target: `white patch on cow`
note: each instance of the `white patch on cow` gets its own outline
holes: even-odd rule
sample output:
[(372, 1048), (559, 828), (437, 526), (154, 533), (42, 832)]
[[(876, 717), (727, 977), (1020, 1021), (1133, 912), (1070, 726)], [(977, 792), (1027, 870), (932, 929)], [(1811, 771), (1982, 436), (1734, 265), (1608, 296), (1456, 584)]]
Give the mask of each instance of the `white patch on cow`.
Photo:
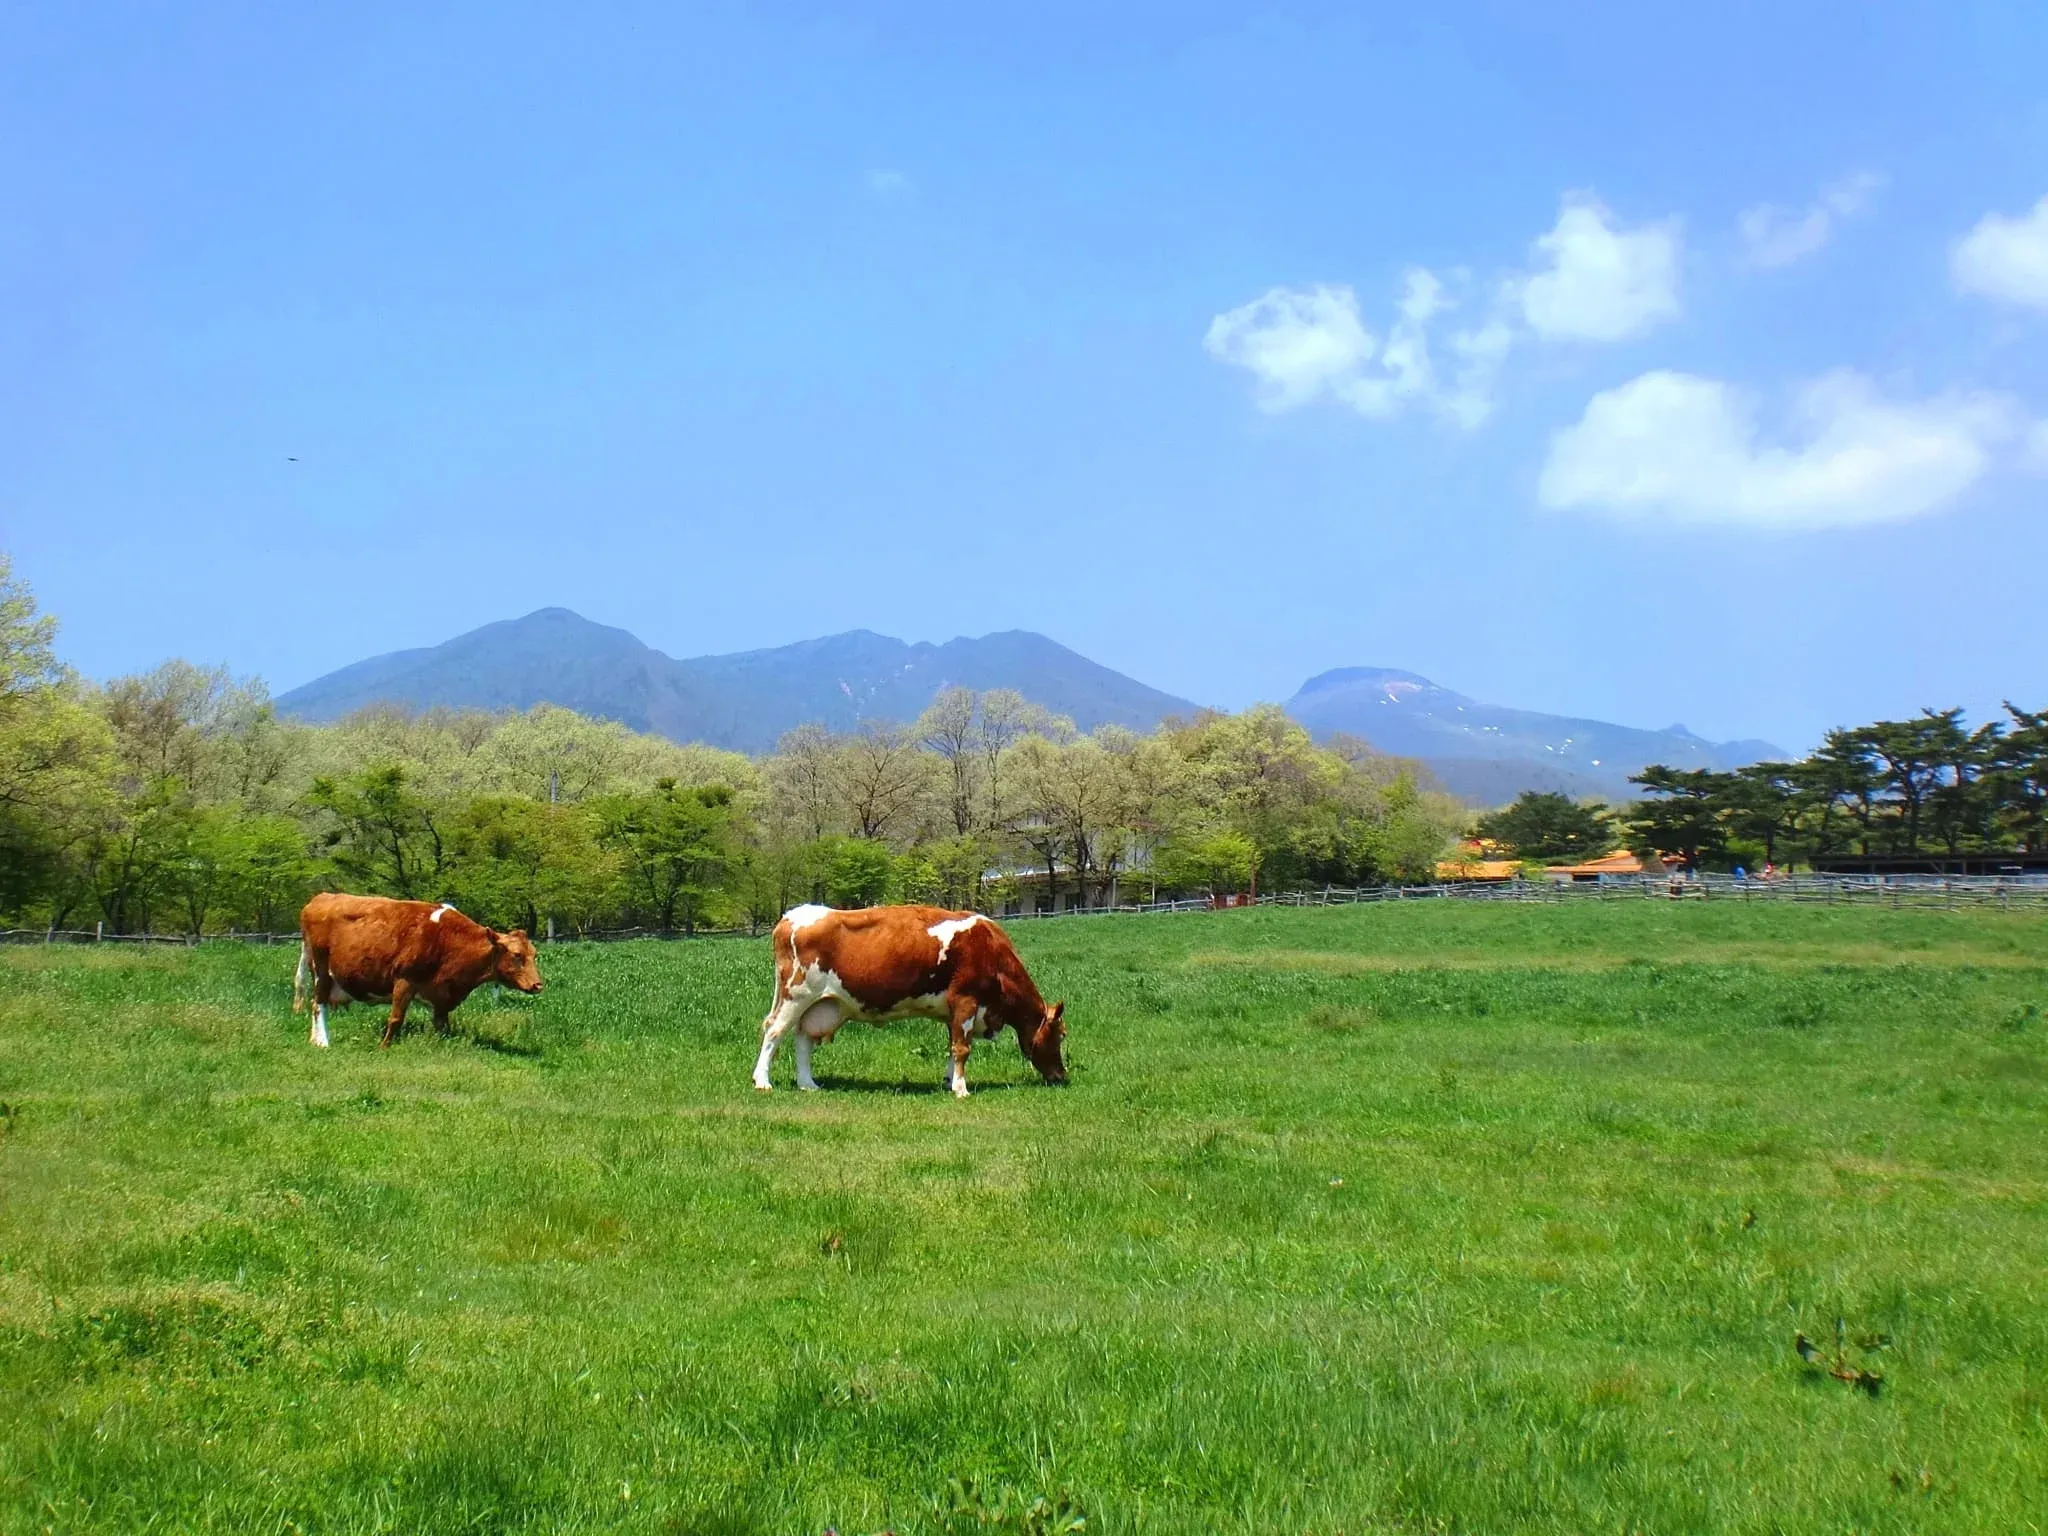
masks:
[(952, 1061), (949, 1073), (949, 1087), (956, 1098), (964, 1100), (969, 1094), (962, 1062), (956, 1058)]
[(326, 1026), (325, 1007), (315, 1001), (310, 1036), (311, 1045), (324, 1049), (329, 1047), (330, 1043)]
[(796, 1086), (801, 1091), (816, 1091), (819, 1086), (812, 1075), (811, 1066), (811, 1056), (814, 1043), (812, 1036), (804, 1029), (799, 1028), (794, 1041)]
[(791, 948), (790, 974), (793, 979), (803, 968), (799, 952), (798, 935), (802, 930), (832, 913), (833, 909), (813, 903), (806, 903), (793, 908), (785, 913), (783, 921), (789, 925)]
[(927, 932), (939, 941), (939, 962), (943, 963), (954, 937), (982, 921), (981, 914), (974, 914), (964, 918), (945, 920), (928, 927)]
[(977, 1007), (967, 1029), (970, 1036), (986, 1039), (992, 1038), (999, 1026), (997, 1022), (989, 1013), (986, 1007)]
[(429, 921), (437, 924), (445, 913), (455, 910), (451, 904), (441, 903), (430, 915)]

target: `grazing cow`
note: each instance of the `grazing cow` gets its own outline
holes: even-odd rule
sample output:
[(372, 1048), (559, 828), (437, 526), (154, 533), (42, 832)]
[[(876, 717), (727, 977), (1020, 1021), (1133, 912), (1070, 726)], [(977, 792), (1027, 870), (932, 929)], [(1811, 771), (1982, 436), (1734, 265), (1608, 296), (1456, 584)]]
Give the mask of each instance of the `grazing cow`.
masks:
[(390, 1013), (381, 1046), (390, 1046), (403, 1026), (409, 1004), (417, 997), (431, 1004), (436, 1031), (447, 1032), (450, 1012), (480, 985), (493, 981), (531, 995), (542, 991), (533, 944), (522, 929), (503, 934), (472, 921), (449, 905), (332, 893), (315, 896), (301, 912), (302, 947), (294, 986), (294, 1013), (304, 1009), (309, 968), (313, 977), (311, 1043), (327, 1048), (326, 1010), (356, 1001), (390, 1002)]
[(951, 1038), (950, 1090), (959, 1098), (968, 1096), (964, 1070), (974, 1037), (991, 1038), (1006, 1025), (1014, 1029), (1025, 1056), (1049, 1083), (1065, 1082), (1063, 1002), (1047, 1007), (1004, 932), (985, 916), (920, 906), (838, 910), (806, 904), (788, 911), (774, 930), (777, 985), (752, 1079), (757, 1090), (770, 1090), (770, 1069), (782, 1036), (795, 1026), (796, 1085), (803, 1090), (817, 1089), (810, 1065), (813, 1043), (828, 1040), (849, 1017), (879, 1024), (913, 1016), (945, 1019)]

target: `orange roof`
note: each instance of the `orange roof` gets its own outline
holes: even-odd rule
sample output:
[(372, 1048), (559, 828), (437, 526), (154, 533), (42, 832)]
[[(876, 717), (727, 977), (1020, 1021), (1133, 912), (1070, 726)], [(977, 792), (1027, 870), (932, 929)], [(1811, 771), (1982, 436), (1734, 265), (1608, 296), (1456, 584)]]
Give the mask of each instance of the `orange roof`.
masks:
[(1625, 875), (1662, 872), (1662, 862), (1654, 858), (1648, 863), (1635, 854), (1624, 849), (1579, 864), (1550, 866), (1546, 870), (1547, 874), (1556, 876), (1605, 875)]
[(1450, 860), (1440, 861), (1437, 866), (1437, 877), (1441, 880), (1496, 880), (1513, 878), (1522, 868), (1521, 861), (1511, 859)]

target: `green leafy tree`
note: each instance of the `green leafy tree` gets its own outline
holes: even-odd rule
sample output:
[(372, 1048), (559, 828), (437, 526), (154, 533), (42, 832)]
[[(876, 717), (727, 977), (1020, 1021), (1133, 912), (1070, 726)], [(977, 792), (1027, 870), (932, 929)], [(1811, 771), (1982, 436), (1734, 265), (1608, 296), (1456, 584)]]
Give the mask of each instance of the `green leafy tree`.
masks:
[(1819, 750), (1806, 759), (1792, 765), (1787, 780), (1791, 790), (1802, 802), (1802, 818), (1808, 849), (1819, 854), (1841, 851), (1853, 839), (1861, 853), (1870, 853), (1881, 780), (1856, 732), (1845, 729), (1829, 730)]
[(297, 913), (315, 887), (321, 867), (309, 850), (306, 828), (293, 816), (275, 813), (252, 813), (240, 820), (233, 885), (233, 905), (239, 923), (253, 931), (268, 933), (288, 932), (296, 926)]
[(989, 852), (983, 839), (970, 835), (935, 839), (915, 846), (900, 862), (897, 887), (902, 899), (957, 910), (975, 910), (980, 906), (983, 877), (988, 866)]
[(1431, 883), (1436, 879), (1437, 867), (1452, 839), (1452, 828), (1443, 815), (1444, 807), (1432, 803), (1408, 773), (1402, 771), (1384, 793), (1382, 814), (1372, 829), (1366, 844), (1368, 858), (1363, 872), (1367, 878), (1388, 883), (1415, 884)]
[(1155, 864), (1161, 882), (1174, 891), (1203, 891), (1213, 895), (1248, 891), (1257, 863), (1257, 850), (1250, 838), (1238, 831), (1219, 830), (1176, 837), (1159, 850)]
[(532, 934), (544, 933), (549, 919), (559, 919), (581, 932), (595, 925), (620, 875), (619, 857), (600, 842), (598, 817), (584, 806), (559, 804), (517, 795), (484, 795), (469, 801), (452, 824), (454, 890), (462, 910), (500, 927), (522, 927)]
[(824, 892), (827, 901), (833, 906), (854, 908), (878, 905), (890, 899), (897, 873), (896, 860), (886, 846), (871, 838), (831, 838), (821, 850)]
[(359, 892), (420, 900), (441, 898), (447, 894), (451, 850), (448, 835), (449, 809), (412, 789), (407, 769), (395, 763), (380, 763), (341, 778), (316, 778), (307, 794), (308, 803), (330, 821), (322, 843), (342, 883)]
[(1952, 763), (1967, 747), (1967, 736), (1960, 723), (1960, 708), (1942, 712), (1927, 711), (1912, 721), (1878, 721), (1854, 733), (1854, 739), (1876, 763), (1891, 815), (1891, 840), (1895, 848), (1908, 853), (1920, 852), (1923, 830), (1942, 787), (1949, 781)]
[(7, 557), (0, 553), (0, 914), (12, 917), (39, 906), (53, 926), (60, 926), (87, 891), (80, 860), (81, 844), (102, 824), (111, 801), (112, 738), (102, 715), (90, 707), (76, 678), (58, 664), (53, 652), (54, 619), (38, 613), (32, 592), (14, 577)]
[(1766, 862), (1776, 862), (1780, 854), (1798, 835), (1809, 804), (1802, 792), (1795, 764), (1763, 763), (1736, 769), (1724, 792), (1723, 820), (1730, 837), (1760, 849)]
[(619, 856), (624, 879), (634, 905), (650, 916), (661, 931), (693, 933), (706, 922), (724, 892), (726, 879), (742, 852), (737, 832), (735, 798), (730, 786), (714, 784), (691, 787), (663, 777), (649, 794), (608, 797), (598, 805), (603, 842)]
[(1584, 860), (1604, 853), (1614, 846), (1615, 834), (1607, 806), (1581, 804), (1560, 793), (1525, 791), (1509, 806), (1481, 818), (1476, 825), (1477, 836), (1497, 843), (1522, 858)]
[(195, 808), (181, 817), (173, 830), (162, 863), (160, 882), (168, 907), (176, 913), (183, 932), (195, 937), (206, 933), (210, 917), (229, 914), (236, 905), (246, 856), (243, 821), (234, 810), (219, 805)]
[(2048, 711), (2026, 712), (2006, 701), (2008, 724), (1997, 740), (1986, 767), (1985, 779), (1994, 807), (1994, 835), (2006, 846), (2015, 846), (2029, 853), (2048, 849)]
[(1686, 864), (1696, 866), (1704, 859), (1721, 853), (1728, 838), (1723, 818), (1735, 785), (1734, 775), (1710, 770), (1683, 770), (1653, 764), (1629, 780), (1643, 787), (1648, 796), (1628, 818), (1628, 827), (1645, 849), (1680, 857)]

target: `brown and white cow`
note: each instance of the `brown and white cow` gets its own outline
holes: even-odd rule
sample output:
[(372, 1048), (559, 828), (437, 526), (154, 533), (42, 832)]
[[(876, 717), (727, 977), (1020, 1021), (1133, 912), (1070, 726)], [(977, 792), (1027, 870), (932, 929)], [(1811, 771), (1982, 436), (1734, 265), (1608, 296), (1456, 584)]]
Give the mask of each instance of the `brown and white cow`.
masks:
[(777, 983), (752, 1081), (758, 1090), (769, 1091), (771, 1067), (782, 1037), (794, 1027), (797, 1088), (817, 1089), (810, 1067), (813, 1044), (829, 1039), (848, 1018), (880, 1023), (911, 1017), (941, 1018), (949, 1025), (952, 1058), (947, 1083), (958, 1098), (968, 1096), (964, 1069), (974, 1038), (991, 1038), (1006, 1025), (1015, 1030), (1024, 1055), (1048, 1082), (1065, 1082), (1063, 1003), (1047, 1006), (1004, 932), (985, 916), (922, 906), (880, 907), (848, 911), (807, 904), (788, 911), (774, 930)]
[(315, 896), (301, 912), (302, 947), (294, 987), (294, 1013), (304, 1009), (309, 969), (313, 978), (311, 1043), (327, 1048), (326, 1010), (356, 1001), (389, 1002), (390, 1012), (381, 1046), (388, 1047), (398, 1035), (411, 1002), (416, 998), (431, 1004), (435, 1029), (446, 1032), (451, 1011), (479, 986), (492, 981), (531, 995), (542, 991), (533, 944), (522, 929), (503, 934), (475, 922), (448, 905), (331, 893)]

